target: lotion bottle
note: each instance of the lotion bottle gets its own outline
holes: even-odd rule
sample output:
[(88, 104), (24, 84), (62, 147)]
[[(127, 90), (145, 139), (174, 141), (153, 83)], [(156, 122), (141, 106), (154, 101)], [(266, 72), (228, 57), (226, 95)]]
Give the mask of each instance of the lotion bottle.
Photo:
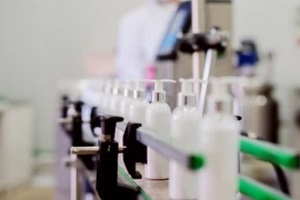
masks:
[(110, 100), (109, 107), (109, 114), (116, 116), (120, 116), (120, 106), (122, 98), (122, 91), (123, 93), (121, 86), (121, 81), (119, 80), (115, 80), (114, 86), (113, 89), (113, 93)]
[(149, 103), (146, 99), (145, 82), (147, 81), (140, 80), (138, 81), (136, 81), (136, 85), (134, 90), (133, 92), (134, 94), (134, 98), (129, 111), (129, 116), (128, 120), (131, 122), (140, 123), (143, 125), (145, 124), (146, 118), (146, 110), (149, 104)]
[[(170, 135), (168, 135), (170, 132), (171, 108), (166, 102), (166, 93), (163, 87), (164, 83), (169, 82), (176, 82), (172, 80), (153, 80), (154, 84), (154, 89), (152, 93), (152, 103), (147, 107), (146, 112), (146, 120), (145, 127), (157, 133), (166, 138), (170, 138)], [(147, 154), (147, 164), (145, 168), (145, 178), (152, 180), (165, 180), (169, 178), (169, 163), (167, 159), (152, 149), (148, 147)]]
[(239, 125), (233, 114), (233, 99), (229, 91), (229, 86), (235, 80), (232, 78), (228, 78), (224, 77), (222, 78), (216, 78), (211, 80), (212, 84), (212, 88), (211, 93), (208, 98), (207, 114), (204, 115), (201, 124), (199, 135), (199, 145), (200, 149), (206, 156), (206, 165), (199, 173), (199, 177), (198, 200), (206, 200), (235, 199), (238, 191), (238, 163), (239, 141)]
[(102, 94), (102, 98), (100, 102), (100, 112), (103, 113), (108, 113), (109, 111), (109, 104), (112, 94), (112, 86), (113, 88), (112, 80), (107, 80), (105, 83), (104, 89), (104, 93)]
[(128, 121), (129, 117), (129, 113), (131, 105), (132, 104), (134, 100), (133, 97), (134, 97), (133, 90), (133, 81), (127, 81), (124, 88), (124, 96), (122, 98), (120, 105), (120, 114), (124, 119)]
[[(199, 111), (196, 106), (196, 95), (193, 91), (193, 86), (195, 82), (199, 82), (191, 79), (181, 79), (181, 91), (182, 92), (178, 93), (177, 106), (174, 110), (172, 115), (171, 122), (171, 138), (173, 142), (179, 146), (187, 147), (187, 150), (194, 151), (197, 145), (197, 141), (196, 139), (199, 132), (199, 124), (201, 115)], [(174, 161), (170, 161), (169, 193), (169, 198), (173, 200), (193, 200), (197, 199), (197, 178), (196, 173), (182, 166)]]

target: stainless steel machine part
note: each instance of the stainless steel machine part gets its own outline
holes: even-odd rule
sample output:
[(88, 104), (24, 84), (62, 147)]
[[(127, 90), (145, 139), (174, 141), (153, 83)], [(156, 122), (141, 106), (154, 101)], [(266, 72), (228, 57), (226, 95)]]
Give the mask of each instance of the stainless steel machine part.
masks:
[[(195, 53), (194, 58), (193, 56), (179, 53), (177, 61), (164, 61), (156, 63), (157, 68), (156, 75), (156, 79), (173, 79), (177, 80), (180, 78), (189, 78), (201, 77), (200, 74), (203, 74), (203, 70), (204, 70), (201, 66), (203, 66), (205, 57)], [(201, 31), (205, 31), (202, 29), (209, 29), (213, 26), (218, 26), (230, 33), (232, 29), (232, 6), (230, 2), (220, 3), (221, 2), (215, 3), (207, 2), (204, 8), (203, 5), (203, 1), (200, 2), (201, 6), (200, 9), (203, 10), (203, 9), (207, 11), (205, 14), (206, 16), (205, 20), (200, 18), (198, 22)], [(215, 67), (210, 71), (214, 76), (229, 75), (233, 73), (232, 60), (231, 49), (230, 46), (227, 52), (227, 56), (215, 62)], [(177, 94), (180, 90), (180, 83), (174, 84), (166, 84), (167, 102), (171, 107), (172, 109), (176, 107)], [(195, 59), (194, 63), (199, 62), (197, 65), (201, 65), (198, 67), (193, 66), (193, 59)], [(199, 84), (197, 84), (196, 91), (197, 89), (200, 95)], [(192, 75), (199, 72), (199, 76), (194, 76)], [(196, 30), (193, 31), (196, 32)]]
[(273, 86), (269, 84), (256, 82), (255, 81), (249, 84), (244, 88), (245, 92), (245, 96), (242, 100), (242, 115), (243, 119), (242, 122), (244, 131), (245, 130), (257, 133), (259, 137), (274, 143), (278, 142), (279, 115), (279, 114), (277, 101), (273, 98), (272, 94)]

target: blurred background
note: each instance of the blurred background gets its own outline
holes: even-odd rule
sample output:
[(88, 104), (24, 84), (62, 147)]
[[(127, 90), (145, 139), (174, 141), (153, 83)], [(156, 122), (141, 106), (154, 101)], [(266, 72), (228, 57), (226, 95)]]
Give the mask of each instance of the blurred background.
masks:
[[(87, 78), (116, 77), (116, 55), (118, 39), (119, 23), (124, 15), (142, 4), (143, 0), (106, 1), (102, 0), (0, 0), (0, 200), (10, 199), (14, 200), (29, 199), (55, 199), (55, 181), (54, 171), (57, 124), (59, 84), (62, 80), (73, 80)], [(254, 41), (261, 57), (260, 61), (257, 65), (272, 65), (271, 68), (262, 68), (262, 74), (270, 79), (274, 87), (274, 97), (279, 102), (280, 116), (279, 140), (281, 144), (299, 148), (297, 138), (299, 124), (300, 106), (299, 102), (300, 98), (300, 0), (234, 0), (230, 1), (207, 1), (205, 17), (207, 29), (215, 24), (230, 33), (230, 51), (214, 70), (215, 76), (237, 74), (236, 59), (236, 51), (241, 48), (241, 41), (246, 40)]]

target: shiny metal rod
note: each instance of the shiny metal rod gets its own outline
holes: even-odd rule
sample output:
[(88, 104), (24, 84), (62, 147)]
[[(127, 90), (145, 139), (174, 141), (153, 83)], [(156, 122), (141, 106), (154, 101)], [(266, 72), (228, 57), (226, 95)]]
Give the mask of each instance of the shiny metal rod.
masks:
[(56, 121), (60, 124), (68, 124), (72, 123), (72, 119), (70, 118), (60, 118)]
[[(100, 148), (96, 146), (94, 147), (71, 147), (71, 153), (77, 155), (94, 155), (98, 153), (99, 153), (100, 149)], [(119, 151), (117, 152), (122, 153), (125, 151), (126, 147), (119, 147)]]
[(217, 56), (217, 52), (214, 50), (211, 49), (207, 51), (206, 56), (204, 70), (202, 79), (204, 82), (201, 87), (201, 90), (199, 102), (199, 109), (202, 117), (203, 113), (204, 115), (205, 102), (207, 90), (209, 77), (210, 75), (211, 67), (213, 66)]
[[(59, 118), (57, 121), (58, 123), (63, 124), (70, 124), (74, 121), (73, 120), (72, 118)], [(85, 123), (90, 123), (90, 120), (83, 120), (80, 122)]]
[(97, 154), (100, 150), (100, 148), (96, 146), (94, 147), (71, 147), (71, 152), (72, 154), (81, 155), (90, 155)]

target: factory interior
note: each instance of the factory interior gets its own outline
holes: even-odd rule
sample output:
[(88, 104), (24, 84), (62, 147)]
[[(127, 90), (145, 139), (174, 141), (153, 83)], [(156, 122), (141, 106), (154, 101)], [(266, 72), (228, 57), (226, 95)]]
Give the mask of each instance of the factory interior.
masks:
[(0, 0), (0, 200), (300, 200), (300, 0), (95, 0)]

